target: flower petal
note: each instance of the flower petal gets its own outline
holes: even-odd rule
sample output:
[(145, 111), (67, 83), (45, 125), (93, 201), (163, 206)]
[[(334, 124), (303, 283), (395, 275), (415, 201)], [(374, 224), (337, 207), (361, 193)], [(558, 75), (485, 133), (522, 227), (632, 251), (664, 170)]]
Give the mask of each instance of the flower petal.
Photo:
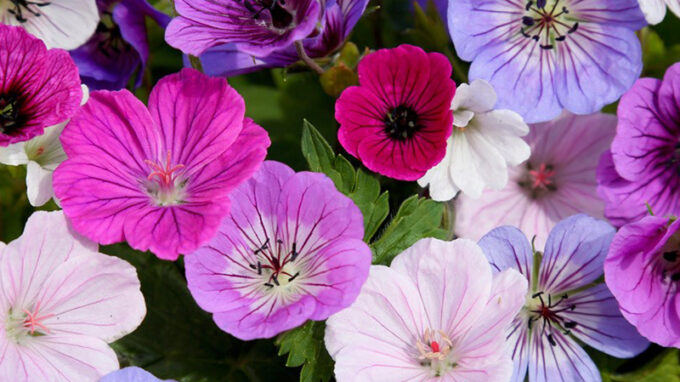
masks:
[(54, 193), (52, 185), (52, 175), (53, 171), (43, 169), (40, 165), (33, 161), (30, 161), (27, 166), (26, 182), (27, 190), (27, 196), (30, 204), (37, 207), (41, 206), (48, 202), (53, 197)]
[(525, 235), (519, 229), (509, 226), (504, 226), (494, 229), (484, 236), (478, 243), (484, 252), (492, 267), (495, 273), (503, 271), (507, 269), (514, 269), (518, 271), (527, 279), (531, 282), (533, 265), (533, 251), (531, 246)]
[(565, 381), (601, 381), (601, 376), (596, 366), (585, 351), (574, 341), (557, 330), (552, 332), (555, 346), (551, 345), (548, 339), (547, 333), (542, 334), (540, 329), (535, 329), (531, 334), (529, 369), (529, 380), (533, 382), (551, 382), (556, 380)]
[(453, 99), (451, 108), (455, 111), (461, 109), (471, 111), (476, 114), (491, 111), (496, 103), (497, 97), (493, 88), (486, 80), (475, 80), (468, 84), (462, 84), (457, 87), (455, 95)]

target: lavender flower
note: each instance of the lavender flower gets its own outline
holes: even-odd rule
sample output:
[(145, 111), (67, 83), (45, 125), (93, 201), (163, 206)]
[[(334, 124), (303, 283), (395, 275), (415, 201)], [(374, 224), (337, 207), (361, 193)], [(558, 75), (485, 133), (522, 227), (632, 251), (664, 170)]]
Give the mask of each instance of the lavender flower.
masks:
[(600, 374), (595, 364), (575, 340), (579, 340), (596, 349), (619, 358), (633, 357), (645, 349), (648, 344), (624, 318), (619, 311), (617, 302), (604, 284), (595, 282), (602, 276), (605, 258), (615, 230), (608, 224), (585, 215), (575, 215), (558, 223), (549, 235), (544, 252), (534, 254), (531, 246), (525, 235), (517, 228), (506, 226), (494, 229), (481, 239), (479, 243), (497, 273), (511, 268), (518, 270), (529, 280), (530, 288), (524, 308), (517, 316), (508, 330), (508, 344), (514, 363), (513, 382), (523, 382), (528, 369), (529, 382), (566, 381), (601, 381)]
[(162, 27), (166, 27), (170, 20), (168, 16), (156, 10), (145, 0), (99, 0), (97, 3), (101, 18), (94, 35), (81, 47), (70, 52), (79, 69), (81, 80), (93, 90), (104, 89), (117, 90), (125, 87), (134, 73), (137, 71), (135, 85), (139, 87), (149, 56), (149, 50), (146, 25), (146, 18), (149, 17)]
[(638, 78), (642, 68), (640, 43), (634, 32), (647, 24), (636, 0), (549, 0), (539, 1), (507, 0), (451, 0), (448, 9), (449, 28), (457, 53), (463, 60), (472, 61), (469, 79), (484, 79), (490, 82), (498, 93), (497, 108), (515, 110), (529, 123), (551, 120), (565, 109), (577, 114), (589, 114), (618, 99)]

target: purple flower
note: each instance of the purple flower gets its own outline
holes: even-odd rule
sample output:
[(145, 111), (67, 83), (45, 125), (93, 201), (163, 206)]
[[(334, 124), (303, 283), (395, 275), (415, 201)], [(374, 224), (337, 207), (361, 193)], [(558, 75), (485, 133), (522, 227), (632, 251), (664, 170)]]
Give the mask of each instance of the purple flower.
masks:
[(647, 24), (636, 0), (555, 0), (539, 2), (519, 0), (451, 0), (448, 9), (449, 28), (457, 53), (463, 60), (472, 61), (469, 75), (471, 80), (484, 79), (490, 82), (499, 94), (497, 108), (517, 111), (530, 123), (552, 120), (564, 109), (577, 114), (589, 114), (618, 99), (638, 78), (642, 68), (640, 43), (634, 32)]
[(307, 320), (323, 320), (353, 303), (366, 279), (371, 261), (371, 250), (362, 240), (364, 232), (361, 212), (351, 200), (336, 190), (331, 180), (322, 174), (306, 172), (297, 173), (282, 163), (268, 161), (264, 163), (259, 172), (233, 192), (231, 215), (223, 221), (218, 233), (211, 241), (185, 259), (187, 281), (191, 293), (202, 308), (212, 313), (215, 321), (221, 329), (243, 340), (271, 337), (283, 331), (299, 326)]
[(166, 39), (169, 44), (185, 53), (197, 56), (212, 47), (230, 43), (236, 44), (240, 51), (257, 56), (263, 56), (308, 36), (314, 29), (321, 15), (322, 10), (318, 0), (176, 0), (175, 5), (178, 16), (171, 21), (166, 31)]
[(148, 108), (127, 90), (115, 92), (99, 91), (93, 92), (88, 102), (66, 127), (61, 138), (68, 159), (57, 168), (53, 176), (54, 193), (60, 200), (65, 213), (78, 232), (99, 243), (109, 244), (125, 240), (135, 249), (154, 252), (159, 258), (175, 260), (180, 253), (191, 253), (214, 235), (229, 210), (229, 193), (255, 172), (264, 159), (269, 142), (266, 132), (244, 116), (244, 100), (222, 79), (210, 78), (191, 68), (159, 80), (150, 95)]
[(647, 216), (636, 222), (623, 226), (613, 239), (605, 264), (605, 280), (619, 304), (624, 317), (637, 328), (640, 333), (650, 340), (663, 346), (680, 347), (680, 322), (678, 284), (680, 277), (680, 222), (675, 218), (666, 218), (655, 216)]
[(602, 157), (598, 172), (598, 192), (606, 204), (605, 215), (614, 224), (619, 226), (636, 221), (647, 215), (647, 204), (655, 214), (662, 215), (679, 212), (680, 205), (680, 123), (680, 64), (675, 64), (666, 71), (663, 81), (651, 78), (642, 78), (623, 96), (619, 104), (617, 132), (609, 152)]
[(427, 7), (429, 2), (432, 1), (439, 13), (445, 26), (447, 23), (447, 11), (449, 0), (417, 0), (417, 2), (423, 10)]
[(44, 43), (21, 28), (0, 24), (0, 66), (0, 146), (7, 146), (14, 143), (26, 141), (43, 133), (45, 128), (65, 121), (77, 111), (82, 97), (82, 92), (76, 66), (65, 51), (55, 49), (47, 50)]
[[(154, 376), (150, 373), (138, 367), (127, 367), (108, 374), (99, 380), (99, 382), (164, 382)], [(166, 382), (171, 382), (171, 380), (166, 380)]]
[(494, 274), (480, 247), (471, 240), (462, 239), (446, 242), (435, 239), (422, 239), (396, 257), (390, 266), (371, 266), (369, 277), (356, 302), (350, 307), (329, 318), (325, 335), (325, 344), (335, 363), (335, 375), (338, 382), (387, 382), (397, 381), (430, 382), (507, 382), (512, 373), (511, 354), (504, 349), (506, 328), (521, 308), (527, 291), (527, 280), (514, 269)]
[(146, 26), (146, 18), (150, 17), (162, 27), (166, 26), (170, 19), (167, 15), (157, 11), (145, 0), (104, 0), (98, 2), (101, 19), (95, 32), (88, 42), (79, 48), (70, 52), (79, 69), (81, 80), (93, 90), (102, 89), (117, 90), (125, 87), (134, 73), (137, 72), (135, 85), (139, 87), (149, 56), (149, 50)]
[(506, 226), (494, 229), (481, 239), (479, 243), (495, 270), (499, 272), (510, 268), (518, 270), (528, 279), (530, 287), (525, 306), (508, 329), (508, 346), (514, 360), (514, 370), (512, 382), (523, 382), (528, 371), (530, 382), (565, 381), (600, 381), (600, 374), (595, 364), (575, 340), (576, 339), (600, 351), (619, 358), (633, 357), (643, 351), (648, 344), (622, 316), (615, 299), (603, 283), (593, 284), (602, 276), (605, 257), (615, 231), (608, 223), (584, 215), (575, 215), (558, 223), (549, 235), (544, 252), (534, 254), (531, 245), (524, 234), (517, 228)]
[[(360, 18), (368, 4), (368, 0), (327, 0), (325, 4), (325, 12), (323, 18), (309, 36), (305, 36), (302, 40), (306, 53), (313, 58), (324, 57), (341, 47)], [(238, 44), (231, 43), (218, 46), (205, 51), (200, 57), (203, 67), (207, 74), (215, 76), (231, 76), (271, 67), (283, 67), (298, 61), (299, 57), (295, 47), (290, 44), (264, 56), (255, 56), (240, 50)]]

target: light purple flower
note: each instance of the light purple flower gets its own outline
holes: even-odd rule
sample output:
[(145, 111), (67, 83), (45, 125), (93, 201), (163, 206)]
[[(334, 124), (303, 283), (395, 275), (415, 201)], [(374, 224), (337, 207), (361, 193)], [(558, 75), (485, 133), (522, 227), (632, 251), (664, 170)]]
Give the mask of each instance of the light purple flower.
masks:
[(174, 260), (181, 254), (191, 253), (214, 235), (229, 210), (229, 193), (255, 172), (264, 159), (269, 142), (266, 131), (244, 116), (245, 106), (242, 98), (224, 79), (210, 78), (191, 68), (159, 80), (151, 93), (148, 108), (127, 90), (115, 92), (99, 91), (93, 92), (88, 102), (66, 127), (61, 138), (68, 159), (57, 168), (53, 176), (54, 191), (68, 217), (78, 232), (102, 245), (126, 240), (133, 248), (144, 251), (150, 250), (160, 258)]
[(223, 222), (218, 233), (212, 240), (185, 259), (187, 281), (191, 293), (202, 308), (212, 313), (215, 321), (221, 329), (243, 340), (271, 337), (283, 331), (299, 326), (307, 320), (322, 320), (353, 303), (367, 277), (371, 259), (371, 250), (362, 240), (364, 232), (361, 212), (351, 200), (336, 190), (332, 181), (323, 174), (304, 172), (297, 173), (282, 163), (268, 161), (264, 163), (259, 172), (233, 192), (231, 214)]
[(619, 304), (624, 317), (637, 328), (640, 333), (650, 340), (663, 346), (680, 347), (680, 295), (677, 290), (680, 278), (680, 220), (654, 216), (647, 216), (636, 222), (624, 225), (614, 237), (605, 264), (605, 280)]
[(451, 0), (448, 9), (449, 28), (457, 53), (463, 60), (472, 61), (469, 76), (471, 80), (484, 79), (490, 82), (498, 93), (497, 108), (518, 111), (528, 123), (548, 121), (556, 117), (565, 109), (577, 114), (588, 114), (598, 111), (607, 104), (616, 101), (639, 77), (642, 67), (640, 42), (634, 32), (647, 24), (636, 0), (561, 0), (539, 1), (509, 0)]
[(101, 19), (93, 36), (81, 47), (70, 52), (71, 56), (78, 67), (82, 81), (93, 90), (105, 89), (116, 90), (123, 88), (127, 85), (132, 75), (136, 73), (135, 85), (139, 86), (143, 76), (149, 56), (149, 50), (146, 23), (147, 17), (153, 19), (160, 27), (165, 27), (170, 20), (168, 16), (156, 10), (145, 0), (99, 0), (97, 4), (101, 15)]
[(82, 96), (82, 92), (77, 69), (73, 62), (65, 51), (55, 49), (47, 50), (44, 43), (21, 28), (0, 24), (0, 98), (0, 146), (7, 146), (14, 143), (26, 141), (43, 133), (45, 128), (65, 121), (75, 113), (79, 106)]
[(322, 14), (320, 0), (177, 0), (174, 5), (179, 16), (171, 21), (166, 31), (166, 41), (172, 46), (179, 49), (185, 53), (197, 56), (212, 47), (230, 43), (236, 44), (240, 51), (257, 56), (263, 56), (291, 44), (308, 36), (314, 29)]
[(508, 330), (508, 347), (512, 354), (514, 365), (512, 382), (523, 382), (528, 372), (530, 382), (567, 381), (600, 381), (601, 377), (597, 367), (575, 339), (609, 355), (621, 358), (634, 357), (649, 345), (623, 317), (613, 296), (603, 283), (594, 284), (602, 275), (605, 258), (615, 231), (608, 223), (584, 215), (575, 215), (559, 222), (551, 232), (542, 254), (534, 254), (526, 235), (516, 228), (507, 226), (494, 229), (482, 238), (479, 243), (497, 273), (511, 268), (520, 271), (531, 285), (525, 305)]
[(651, 78), (643, 78), (637, 81), (631, 90), (624, 95), (619, 103), (617, 132), (611, 147), (611, 151), (603, 155), (598, 172), (598, 192), (606, 204), (605, 215), (616, 227), (636, 221), (648, 214), (647, 205), (658, 215), (677, 213), (680, 209), (680, 123), (680, 64), (675, 64), (666, 71), (663, 81)]
[(135, 268), (117, 257), (107, 256), (97, 252), (97, 246), (71, 230), (62, 212), (35, 212), (28, 220), (23, 235), (7, 245), (0, 243), (0, 339), (0, 376), (3, 381), (22, 382), (47, 381), (72, 381), (93, 382), (119, 367), (117, 356), (108, 344), (133, 331), (143, 320), (146, 310)]
[(547, 123), (531, 125), (531, 132), (524, 138), (531, 147), (531, 156), (524, 164), (509, 169), (509, 183), (501, 190), (486, 190), (478, 200), (463, 194), (456, 200), (456, 213), (455, 232), (461, 237), (478, 240), (491, 229), (503, 225), (511, 225), (536, 236), (536, 247), (542, 247), (550, 231), (558, 221), (577, 213), (585, 213), (598, 218), (603, 216), (604, 204), (597, 194), (596, 170), (600, 156), (609, 146), (615, 132), (616, 119), (613, 115), (599, 114), (580, 116), (566, 113), (559, 118)]
[[(150, 373), (138, 367), (127, 367), (108, 374), (99, 380), (99, 382), (164, 382), (157, 378)], [(175, 381), (169, 380), (165, 380), (165, 382), (173, 382)]]
[(471, 382), (508, 381), (512, 373), (510, 354), (504, 349), (506, 329), (523, 304), (527, 289), (527, 282), (518, 272), (511, 270), (492, 275), (492, 270), (480, 247), (472, 241), (462, 239), (446, 242), (435, 239), (422, 239), (394, 259), (390, 267), (372, 265), (369, 277), (357, 300), (351, 307), (328, 318), (325, 339), (326, 347), (335, 361), (335, 375), (338, 382), (381, 382), (404, 381), (434, 382), (441, 381), (462, 381)]
[[(327, 0), (325, 4), (325, 11), (322, 19), (311, 33), (301, 40), (306, 52), (312, 58), (324, 57), (341, 47), (362, 15), (368, 4), (368, 0)], [(290, 44), (264, 56), (250, 54), (240, 49), (238, 44), (231, 43), (218, 46), (207, 50), (200, 57), (203, 67), (207, 74), (214, 76), (224, 76), (228, 77), (270, 67), (283, 67), (299, 61), (299, 56), (295, 47)]]

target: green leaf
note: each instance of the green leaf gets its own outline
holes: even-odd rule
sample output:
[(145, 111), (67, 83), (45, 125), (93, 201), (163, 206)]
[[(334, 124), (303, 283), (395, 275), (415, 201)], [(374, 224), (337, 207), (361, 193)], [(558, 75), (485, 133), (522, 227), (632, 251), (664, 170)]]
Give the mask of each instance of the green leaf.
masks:
[(332, 148), (321, 134), (312, 124), (305, 120), (303, 125), (302, 140), (302, 151), (311, 171), (324, 173), (332, 179), (337, 189), (352, 199), (361, 211), (364, 218), (364, 225), (365, 233), (364, 240), (368, 242), (375, 234), (389, 213), (389, 197), (387, 192), (380, 193), (380, 182), (373, 176), (360, 169), (356, 171), (349, 161), (341, 155), (336, 156)]
[(296, 370), (288, 369), (278, 361), (275, 348), (271, 342), (265, 340), (245, 342), (236, 339), (217, 328), (210, 315), (199, 308), (194, 301), (187, 287), (181, 264), (159, 260), (149, 253), (141, 253), (132, 250), (124, 244), (102, 247), (103, 252), (123, 258), (136, 267), (147, 306), (147, 315), (138, 329), (112, 344), (119, 356), (122, 366), (133, 365), (142, 367), (162, 379), (172, 378), (181, 382), (251, 382), (268, 382), (291, 381), (296, 379)]
[(279, 346), (279, 355), (288, 354), (286, 366), (293, 367), (303, 366), (300, 377), (300, 382), (315, 382), (322, 381), (326, 382), (330, 380), (333, 374), (333, 361), (325, 348), (324, 341), (325, 322), (309, 321), (304, 325), (279, 335), (276, 341), (276, 345)]
[(611, 374), (603, 373), (603, 382), (680, 382), (680, 366), (678, 349), (667, 349), (651, 361), (641, 368), (632, 372), (623, 374)]
[(431, 237), (446, 239), (447, 233), (441, 227), (444, 210), (444, 205), (440, 203), (414, 195), (404, 201), (396, 214), (378, 240), (371, 244), (374, 254), (374, 264), (390, 264), (393, 258), (422, 238)]

